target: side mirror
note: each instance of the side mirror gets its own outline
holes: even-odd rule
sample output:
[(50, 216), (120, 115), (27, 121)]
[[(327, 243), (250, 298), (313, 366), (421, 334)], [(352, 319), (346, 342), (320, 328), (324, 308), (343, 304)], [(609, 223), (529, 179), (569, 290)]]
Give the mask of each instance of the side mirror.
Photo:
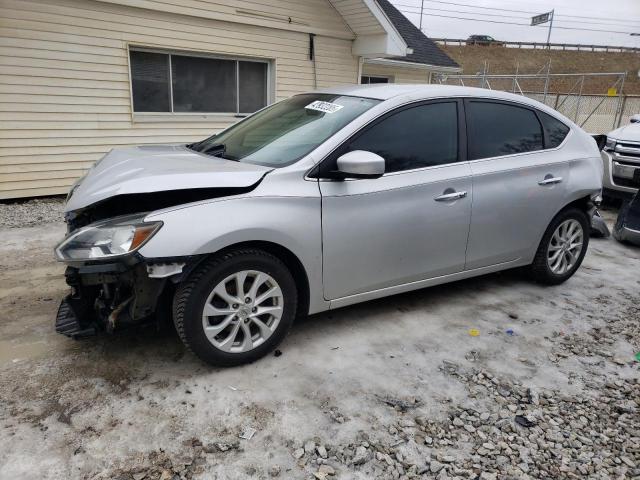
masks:
[(385, 171), (385, 160), (380, 156), (372, 152), (360, 150), (355, 150), (340, 156), (337, 160), (337, 168), (336, 177), (341, 178), (373, 179), (381, 177)]

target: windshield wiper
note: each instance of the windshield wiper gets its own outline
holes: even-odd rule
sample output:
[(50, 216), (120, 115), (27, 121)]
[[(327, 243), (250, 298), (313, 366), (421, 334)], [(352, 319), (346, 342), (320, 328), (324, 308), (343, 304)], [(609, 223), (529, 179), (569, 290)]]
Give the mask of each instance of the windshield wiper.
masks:
[(195, 151), (199, 151), (199, 146), (202, 144), (204, 140), (202, 140), (200, 141), (184, 145), (187, 147), (185, 148), (188, 148)]
[(213, 156), (224, 158), (224, 154), (226, 150), (226, 145), (224, 144), (214, 144), (202, 150), (201, 149), (201, 153), (207, 154)]

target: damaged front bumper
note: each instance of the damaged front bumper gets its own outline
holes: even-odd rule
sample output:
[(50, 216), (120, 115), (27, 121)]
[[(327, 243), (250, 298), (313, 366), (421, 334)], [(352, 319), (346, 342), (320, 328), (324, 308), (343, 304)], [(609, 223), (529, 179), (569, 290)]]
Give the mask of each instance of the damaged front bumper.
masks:
[(138, 254), (120, 258), (117, 262), (89, 262), (67, 266), (65, 273), (66, 282), (71, 288), (71, 293), (61, 302), (56, 318), (56, 331), (71, 338), (80, 338), (92, 335), (100, 331), (113, 332), (131, 325), (164, 321), (170, 314), (170, 304), (174, 285), (182, 279), (198, 262), (198, 257), (190, 257), (166, 259), (146, 259)]

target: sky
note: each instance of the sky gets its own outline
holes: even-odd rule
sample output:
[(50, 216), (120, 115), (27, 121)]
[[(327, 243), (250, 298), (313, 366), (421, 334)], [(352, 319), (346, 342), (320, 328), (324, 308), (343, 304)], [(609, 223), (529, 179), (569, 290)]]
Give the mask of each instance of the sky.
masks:
[[(530, 16), (555, 10), (555, 15), (550, 41), (558, 43), (572, 43), (640, 47), (640, 36), (632, 36), (628, 33), (640, 33), (640, 0), (450, 0), (424, 0), (424, 14), (421, 28), (429, 37), (466, 38), (472, 34), (486, 34), (500, 40), (546, 42), (549, 24), (534, 27), (530, 26)], [(421, 0), (389, 0), (415, 24), (419, 25)], [(448, 17), (462, 17), (472, 20), (462, 20)]]

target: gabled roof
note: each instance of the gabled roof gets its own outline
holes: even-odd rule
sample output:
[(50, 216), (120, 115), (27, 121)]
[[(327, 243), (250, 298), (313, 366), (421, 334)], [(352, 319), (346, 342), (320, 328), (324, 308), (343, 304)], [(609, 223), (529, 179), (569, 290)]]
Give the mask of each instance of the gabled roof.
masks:
[(425, 35), (406, 17), (399, 11), (387, 0), (376, 0), (379, 5), (406, 43), (408, 47), (412, 49), (413, 53), (397, 57), (391, 57), (390, 59), (406, 62), (445, 67), (459, 68), (459, 65), (445, 53), (430, 39)]

